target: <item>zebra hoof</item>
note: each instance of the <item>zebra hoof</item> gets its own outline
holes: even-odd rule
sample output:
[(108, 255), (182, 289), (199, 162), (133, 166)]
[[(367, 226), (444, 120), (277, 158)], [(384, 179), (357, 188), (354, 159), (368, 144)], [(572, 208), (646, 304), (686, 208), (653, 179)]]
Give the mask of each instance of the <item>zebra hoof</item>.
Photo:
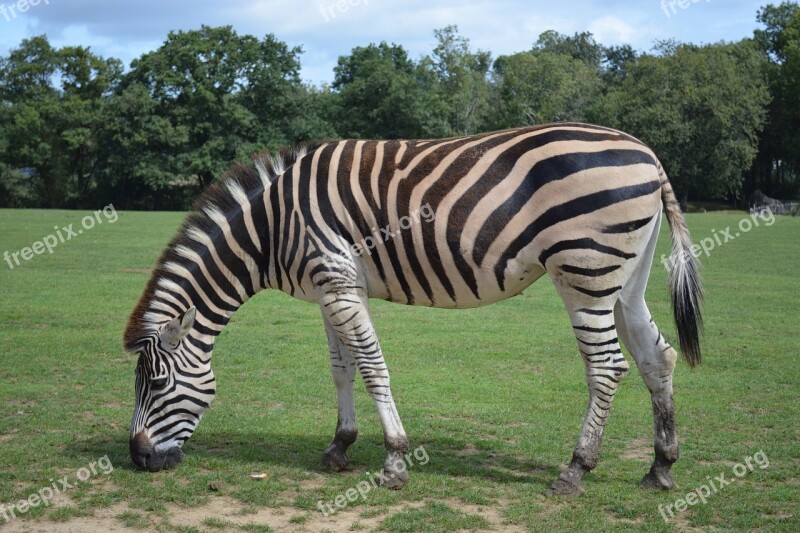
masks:
[(324, 469), (339, 472), (345, 470), (349, 464), (349, 459), (345, 451), (334, 443), (329, 446), (324, 452), (322, 460), (322, 465)]
[(639, 485), (641, 489), (662, 490), (668, 490), (675, 487), (674, 479), (669, 471), (663, 471), (659, 472), (652, 468), (644, 477)]
[(546, 492), (546, 496), (550, 497), (553, 496), (577, 496), (583, 493), (584, 489), (581, 483), (579, 482), (574, 483), (559, 477)]
[(393, 490), (400, 490), (408, 480), (409, 476), (407, 472), (403, 471), (399, 472), (384, 472), (380, 479), (380, 486)]

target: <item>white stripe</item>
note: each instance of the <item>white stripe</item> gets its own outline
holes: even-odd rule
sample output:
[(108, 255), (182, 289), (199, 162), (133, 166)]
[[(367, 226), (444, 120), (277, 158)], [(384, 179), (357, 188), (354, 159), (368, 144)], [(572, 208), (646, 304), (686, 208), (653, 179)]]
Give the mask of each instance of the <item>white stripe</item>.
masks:
[(203, 209), (206, 214), (222, 231), (229, 246), (235, 255), (243, 261), (247, 270), (250, 274), (252, 286), (256, 291), (263, 287), (259, 275), (257, 264), (253, 257), (240, 247), (238, 243), (232, 234), (229, 222), (223, 213), (215, 206), (208, 206)]

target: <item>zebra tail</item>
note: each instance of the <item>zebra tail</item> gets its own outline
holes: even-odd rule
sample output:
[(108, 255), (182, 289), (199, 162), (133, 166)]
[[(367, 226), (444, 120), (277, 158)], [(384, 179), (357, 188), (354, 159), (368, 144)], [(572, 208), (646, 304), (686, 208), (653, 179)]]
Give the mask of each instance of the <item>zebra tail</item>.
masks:
[(701, 363), (700, 336), (702, 328), (701, 304), (703, 293), (699, 272), (699, 261), (691, 251), (692, 243), (684, 217), (669, 180), (660, 163), (657, 164), (661, 185), (661, 196), (671, 233), (671, 251), (669, 261), (669, 280), (674, 317), (677, 328), (681, 350), (685, 359), (691, 368)]

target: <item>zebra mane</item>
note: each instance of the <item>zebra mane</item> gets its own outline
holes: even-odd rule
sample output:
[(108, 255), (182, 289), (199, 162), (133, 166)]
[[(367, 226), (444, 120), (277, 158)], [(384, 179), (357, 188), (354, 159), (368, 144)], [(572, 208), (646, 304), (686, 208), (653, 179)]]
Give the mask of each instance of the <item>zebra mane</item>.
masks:
[(165, 283), (178, 283), (182, 278), (166, 267), (168, 263), (186, 264), (187, 258), (179, 251), (198, 246), (196, 241), (189, 235), (198, 230), (211, 235), (218, 227), (208, 213), (220, 213), (224, 215), (243, 209), (241, 203), (242, 195), (246, 197), (266, 191), (275, 180), (297, 161), (324, 143), (313, 143), (282, 149), (273, 155), (266, 151), (252, 155), (250, 163), (235, 163), (224, 172), (221, 179), (207, 187), (195, 202), (190, 213), (185, 219), (177, 233), (170, 241), (157, 261), (150, 278), (136, 306), (129, 317), (123, 337), (123, 347), (126, 352), (133, 352), (144, 338), (172, 318), (178, 316), (176, 311), (165, 303), (158, 301), (156, 291), (162, 291)]

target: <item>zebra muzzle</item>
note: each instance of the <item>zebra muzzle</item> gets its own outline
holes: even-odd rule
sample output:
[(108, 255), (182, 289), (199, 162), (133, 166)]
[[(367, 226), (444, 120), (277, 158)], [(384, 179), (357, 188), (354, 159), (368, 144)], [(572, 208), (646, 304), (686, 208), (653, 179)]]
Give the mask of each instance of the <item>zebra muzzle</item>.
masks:
[(140, 469), (152, 472), (156, 472), (160, 470), (172, 468), (179, 464), (184, 455), (180, 447), (175, 446), (165, 451), (157, 452), (155, 448), (150, 442), (144, 431), (140, 431), (134, 437), (130, 439), (130, 452), (133, 463)]

